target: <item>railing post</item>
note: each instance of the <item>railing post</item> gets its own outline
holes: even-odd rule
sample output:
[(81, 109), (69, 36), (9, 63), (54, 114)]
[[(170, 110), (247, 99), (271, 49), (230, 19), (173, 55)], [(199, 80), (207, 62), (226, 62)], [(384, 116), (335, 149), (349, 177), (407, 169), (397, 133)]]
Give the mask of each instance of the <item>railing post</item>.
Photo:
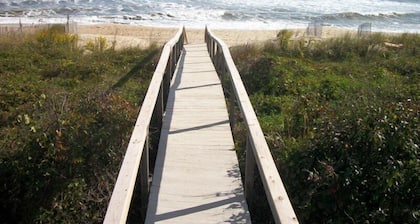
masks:
[(157, 97), (156, 104), (154, 110), (152, 120), (153, 118), (153, 126), (155, 126), (160, 130), (162, 123), (163, 116), (164, 112), (165, 104), (165, 90), (164, 83), (162, 82), (159, 88), (159, 92)]
[(172, 66), (173, 64), (172, 71), (170, 72), (174, 73), (175, 69), (176, 71), (177, 61), (177, 53), (178, 51), (176, 46), (176, 44), (173, 52), (172, 55)]
[(211, 49), (210, 51), (211, 47), (211, 39), (208, 39), (207, 42), (207, 48), (210, 56), (213, 60), (211, 53)]
[(149, 185), (149, 135), (146, 139), (145, 144), (141, 158), (140, 169), (139, 167), (140, 179), (140, 188), (141, 208), (141, 212), (143, 217), (145, 217), (146, 212), (148, 203)]
[(235, 99), (236, 99), (233, 86), (233, 83), (231, 83), (230, 88), (230, 98), (229, 103), (230, 101), (229, 110), (229, 118), (231, 126), (232, 131), (236, 130), (235, 129), (236, 124), (235, 107)]
[(222, 78), (223, 80), (226, 72), (226, 64), (223, 57), (223, 52), (220, 46), (218, 44), (217, 46), (217, 50), (215, 58), (215, 63), (217, 71), (220, 73), (221, 80)]
[(216, 45), (214, 58), (213, 61), (214, 64), (217, 72), (220, 72), (220, 60), (219, 53), (219, 49), (218, 45)]
[(213, 59), (215, 55), (215, 43), (211, 38), (211, 55)]
[(249, 134), (247, 135), (246, 150), (246, 154), (245, 175), (245, 192), (246, 200), (248, 201), (248, 205), (252, 204), (255, 194), (254, 186), (255, 178), (256, 163), (254, 155), (254, 147), (251, 141)]
[(163, 100), (161, 111), (163, 117), (163, 113), (166, 107), (169, 93), (170, 87), (171, 77), (172, 75), (170, 73), (166, 72), (164, 74), (163, 81), (161, 86), (162, 96), (162, 102)]
[(173, 48), (173, 56), (174, 54), (173, 58), (173, 62), (175, 65), (174, 67), (176, 67), (176, 61), (178, 52), (178, 47), (177, 43), (176, 43)]
[(176, 53), (176, 57), (175, 61), (177, 62), (180, 56), (181, 50), (182, 49), (181, 42), (184, 40), (180, 40), (177, 44), (176, 42), (176, 48), (177, 46)]
[(212, 39), (213, 47), (212, 45), (212, 50), (213, 58), (216, 54), (216, 51), (218, 46), (216, 42), (213, 40)]
[(168, 72), (171, 78), (172, 78), (173, 74), (173, 48), (172, 51), (171, 50), (168, 62)]
[(182, 49), (185, 42), (188, 43), (188, 39), (186, 33), (185, 27), (183, 27), (181, 38), (181, 42), (180, 46), (181, 44), (181, 49)]
[(206, 42), (208, 45), (208, 29), (206, 25), (204, 33), (205, 44)]

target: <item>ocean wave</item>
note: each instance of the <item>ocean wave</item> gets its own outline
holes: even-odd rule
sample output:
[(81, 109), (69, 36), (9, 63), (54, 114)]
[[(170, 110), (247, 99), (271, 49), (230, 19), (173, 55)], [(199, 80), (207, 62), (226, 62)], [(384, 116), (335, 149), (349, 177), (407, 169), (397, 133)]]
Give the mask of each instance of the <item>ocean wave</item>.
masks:
[(328, 21), (341, 20), (339, 21), (346, 20), (360, 20), (377, 21), (391, 19), (400, 19), (402, 22), (408, 19), (419, 18), (420, 18), (420, 13), (400, 13), (392, 12), (388, 13), (368, 14), (364, 14), (352, 12), (346, 12), (344, 13), (339, 13), (323, 15), (315, 17), (312, 17), (313, 20)]
[(407, 0), (350, 0), (343, 4), (335, 0), (296, 0), (291, 2), (263, 0), (215, 0), (211, 1), (197, 0), (173, 0), (169, 2), (165, 0), (26, 0), (22, 1), (14, 0), (0, 0), (0, 16), (5, 20), (9, 21), (14, 18), (38, 18), (43, 20), (59, 18), (66, 18), (68, 14), (75, 21), (111, 22), (150, 25), (176, 26), (183, 24), (188, 26), (201, 27), (207, 24), (216, 24), (221, 27), (248, 27), (252, 26), (265, 27), (279, 27), (286, 28), (303, 27), (314, 21), (321, 21), (325, 24), (346, 27), (355, 27), (359, 24), (365, 22), (374, 23), (373, 27), (378, 29), (409, 30), (413, 32), (420, 32), (420, 2)]
[(225, 11), (221, 17), (223, 20), (232, 21), (247, 21), (252, 20), (256, 18), (259, 18), (252, 15), (243, 13), (233, 12), (227, 11), (226, 13)]

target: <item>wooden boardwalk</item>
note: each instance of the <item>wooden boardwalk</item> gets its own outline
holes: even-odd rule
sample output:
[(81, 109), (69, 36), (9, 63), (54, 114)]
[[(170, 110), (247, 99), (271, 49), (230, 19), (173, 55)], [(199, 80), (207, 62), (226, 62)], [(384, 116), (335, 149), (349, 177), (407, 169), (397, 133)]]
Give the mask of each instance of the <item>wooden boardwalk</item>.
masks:
[(186, 45), (172, 81), (163, 123), (157, 159), (150, 193), (146, 219), (146, 223), (251, 223), (247, 205), (245, 201), (239, 168), (234, 146), (225, 100), (221, 84), (207, 51), (205, 44)]

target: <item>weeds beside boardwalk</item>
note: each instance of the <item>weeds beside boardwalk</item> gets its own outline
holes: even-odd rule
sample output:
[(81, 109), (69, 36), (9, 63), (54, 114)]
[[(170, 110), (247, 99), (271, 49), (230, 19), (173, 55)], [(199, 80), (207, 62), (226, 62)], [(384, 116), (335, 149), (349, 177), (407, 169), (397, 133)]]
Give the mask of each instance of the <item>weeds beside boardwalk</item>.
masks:
[[(400, 36), (388, 36), (376, 34), (359, 38), (346, 37), (318, 42), (307, 43), (289, 40), (290, 35), (286, 30), (279, 33), (277, 42), (268, 44), (262, 48), (244, 46), (233, 49), (233, 55), (258, 116), (298, 217), (302, 223), (418, 223), (420, 215), (420, 157), (419, 152), (420, 82), (420, 35), (404, 34)], [(264, 215), (251, 216), (265, 223)], [(256, 208), (263, 206), (257, 202)]]
[[(302, 223), (417, 223), (420, 215), (420, 174), (418, 125), (420, 88), (419, 36), (410, 34), (389, 37), (377, 34), (357, 39), (347, 37), (316, 43), (290, 42), (288, 32), (281, 32), (277, 43), (269, 44), (261, 49), (250, 46), (236, 49), (234, 55), (297, 214)], [(32, 35), (14, 35), (2, 36), (0, 42), (0, 123), (0, 192), (2, 221), (10, 223), (62, 223), (98, 223), (102, 221), (105, 211), (139, 106), (153, 72), (158, 50), (153, 48), (147, 50), (131, 49), (115, 51), (100, 38), (82, 47), (75, 45), (78, 37), (50, 30)], [(264, 222), (265, 214), (252, 216), (255, 222)], [(253, 207), (262, 207), (260, 201)]]
[(131, 132), (140, 105), (154, 70), (154, 65), (158, 58), (159, 49), (155, 47), (144, 50), (131, 48), (117, 51), (100, 39), (81, 47), (77, 46), (77, 36), (62, 33), (52, 29), (31, 34), (8, 34), (0, 37), (0, 119), (0, 193), (2, 222), (11, 223), (98, 223), (102, 221)]

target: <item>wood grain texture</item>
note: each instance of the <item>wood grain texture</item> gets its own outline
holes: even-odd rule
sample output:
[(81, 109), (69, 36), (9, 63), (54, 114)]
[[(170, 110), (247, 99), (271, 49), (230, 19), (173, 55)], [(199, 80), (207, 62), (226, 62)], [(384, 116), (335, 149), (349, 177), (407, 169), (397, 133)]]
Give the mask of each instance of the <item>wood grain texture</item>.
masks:
[(225, 100), (220, 82), (206, 49), (206, 44), (185, 45), (185, 52), (182, 56), (174, 76), (172, 82), (163, 123), (159, 148), (149, 199), (146, 223), (251, 223), (247, 205), (245, 201), (238, 163), (234, 149), (234, 143), (229, 123)]

